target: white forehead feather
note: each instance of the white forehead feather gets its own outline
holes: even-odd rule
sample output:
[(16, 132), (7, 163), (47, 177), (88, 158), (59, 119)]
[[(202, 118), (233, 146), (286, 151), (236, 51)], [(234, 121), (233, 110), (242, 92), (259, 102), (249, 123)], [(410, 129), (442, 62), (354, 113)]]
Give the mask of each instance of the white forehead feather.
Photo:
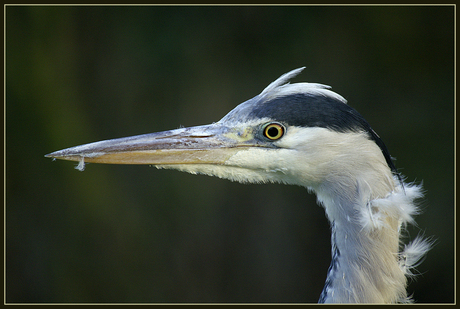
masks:
[(298, 83), (290, 84), (288, 81), (298, 75), (306, 67), (302, 67), (284, 74), (276, 80), (270, 84), (263, 90), (259, 96), (264, 98), (264, 100), (269, 100), (274, 98), (279, 97), (297, 94), (307, 94), (325, 96), (332, 97), (346, 104), (347, 102), (345, 98), (338, 94), (330, 90), (331, 86), (315, 83)]

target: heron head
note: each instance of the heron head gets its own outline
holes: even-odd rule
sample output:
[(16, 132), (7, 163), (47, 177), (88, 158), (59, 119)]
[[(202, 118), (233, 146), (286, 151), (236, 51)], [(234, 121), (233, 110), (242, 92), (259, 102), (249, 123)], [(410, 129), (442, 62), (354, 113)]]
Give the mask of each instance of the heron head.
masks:
[(241, 182), (277, 182), (301, 185), (314, 188), (328, 181), (332, 181), (331, 177), (347, 177), (369, 161), (360, 159), (363, 155), (374, 156), (373, 160), (384, 169), (394, 168), (393, 164), (384, 144), (361, 115), (348, 105), (343, 97), (329, 90), (329, 86), (311, 83), (301, 83), (289, 84), (288, 80), (301, 72), (304, 68), (299, 68), (283, 75), (271, 84), (255, 97), (237, 106), (219, 121), (210, 125), (198, 126), (91, 143), (54, 152), (45, 156), (64, 160), (80, 161), (79, 168), (83, 168), (85, 163), (142, 164), (154, 165), (160, 168), (171, 168), (192, 173), (201, 173)]

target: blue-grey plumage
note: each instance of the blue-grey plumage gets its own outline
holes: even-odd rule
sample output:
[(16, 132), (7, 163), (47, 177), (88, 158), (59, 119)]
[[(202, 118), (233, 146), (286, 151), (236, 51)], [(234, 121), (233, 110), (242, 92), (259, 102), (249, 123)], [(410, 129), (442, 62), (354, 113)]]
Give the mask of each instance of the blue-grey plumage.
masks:
[(192, 173), (200, 173), (241, 182), (275, 182), (304, 186), (315, 193), (331, 224), (332, 260), (325, 286), (320, 298), (320, 302), (392, 303), (409, 301), (406, 291), (407, 278), (420, 259), (430, 248), (430, 242), (418, 238), (401, 249), (401, 234), (406, 224), (413, 222), (413, 217), (418, 211), (413, 201), (422, 196), (421, 187), (413, 184), (403, 184), (384, 143), (362, 116), (347, 104), (343, 97), (331, 91), (329, 86), (310, 83), (288, 84), (289, 79), (301, 72), (301, 68), (285, 74), (271, 84), (255, 97), (237, 106), (219, 121), (213, 124), (104, 141), (74, 147), (51, 153), (46, 157), (79, 161), (78, 169), (83, 170), (85, 162), (124, 164), (151, 164), (161, 168), (170, 168)]

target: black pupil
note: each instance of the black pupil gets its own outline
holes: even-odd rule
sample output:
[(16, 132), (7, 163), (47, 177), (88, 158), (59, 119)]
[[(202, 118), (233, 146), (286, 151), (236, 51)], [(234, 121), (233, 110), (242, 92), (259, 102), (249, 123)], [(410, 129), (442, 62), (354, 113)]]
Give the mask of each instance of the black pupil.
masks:
[(275, 127), (272, 127), (267, 130), (267, 135), (271, 137), (276, 137), (278, 134), (279, 129)]

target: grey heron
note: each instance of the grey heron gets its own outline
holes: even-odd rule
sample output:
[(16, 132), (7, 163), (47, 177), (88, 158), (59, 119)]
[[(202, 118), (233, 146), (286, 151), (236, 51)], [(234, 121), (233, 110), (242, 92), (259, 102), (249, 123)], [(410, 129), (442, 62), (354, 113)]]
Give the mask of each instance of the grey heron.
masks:
[(77, 169), (84, 170), (85, 162), (123, 164), (148, 164), (193, 173), (200, 173), (240, 182), (261, 183), (272, 182), (303, 186), (316, 194), (318, 203), (323, 206), (331, 228), (331, 246), (332, 260), (319, 302), (330, 303), (395, 303), (412, 301), (406, 291), (407, 281), (424, 255), (431, 247), (430, 241), (418, 237), (408, 244), (403, 244), (401, 235), (406, 225), (414, 222), (413, 216), (419, 212), (414, 200), (423, 196), (421, 186), (404, 182), (395, 167), (384, 143), (360, 114), (348, 105), (345, 99), (325, 85), (312, 83), (288, 83), (289, 79), (300, 73), (305, 68), (299, 68), (283, 75), (268, 86), (260, 94), (236, 107), (219, 121), (212, 124), (96, 142), (54, 152), (45, 156), (60, 159), (78, 161)]

